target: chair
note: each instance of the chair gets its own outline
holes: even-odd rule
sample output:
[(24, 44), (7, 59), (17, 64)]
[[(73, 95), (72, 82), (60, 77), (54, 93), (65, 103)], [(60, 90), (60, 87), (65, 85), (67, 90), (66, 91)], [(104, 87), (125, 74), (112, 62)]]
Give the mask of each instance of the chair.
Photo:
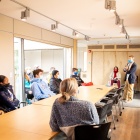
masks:
[(115, 107), (116, 113), (117, 121), (119, 121), (118, 117), (118, 113), (116, 105), (117, 105), (118, 95), (119, 94), (110, 93), (106, 95), (103, 99), (107, 101), (111, 99), (112, 101), (113, 99), (113, 104)]
[[(117, 104), (119, 109), (119, 113), (121, 117), (122, 113), (122, 109), (124, 109), (123, 100), (122, 101), (123, 93), (123, 87), (120, 88), (116, 90), (118, 91), (114, 92), (109, 93), (111, 92), (109, 92), (107, 96), (108, 97), (112, 98), (116, 93), (118, 95), (116, 99), (115, 97), (115, 104)], [(121, 104), (122, 102), (122, 106)], [(120, 102), (121, 102), (121, 103), (120, 104)]]
[[(105, 100), (103, 99), (99, 102), (103, 102), (107, 104), (108, 106), (107, 112), (105, 113), (107, 113), (107, 117), (110, 116), (112, 116), (113, 123), (114, 125), (114, 129), (116, 129), (114, 117), (112, 110), (113, 102), (113, 100), (109, 99), (111, 100)], [(106, 119), (107, 121), (108, 123), (108, 119)]]
[(100, 124), (106, 121), (107, 112), (108, 106), (106, 103), (99, 102), (98, 101), (95, 105), (96, 108), (98, 113), (99, 119)]
[(111, 122), (109, 122), (107, 123), (95, 125), (84, 125), (76, 126), (75, 129), (75, 140), (109, 140), (111, 139), (110, 132), (111, 134), (110, 128)]

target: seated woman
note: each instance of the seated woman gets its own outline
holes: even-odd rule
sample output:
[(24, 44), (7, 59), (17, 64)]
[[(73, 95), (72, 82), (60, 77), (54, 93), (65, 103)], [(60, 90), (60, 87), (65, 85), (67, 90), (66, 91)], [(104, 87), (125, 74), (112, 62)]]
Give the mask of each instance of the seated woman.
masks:
[(84, 82), (80, 77), (78, 74), (78, 69), (77, 68), (73, 68), (72, 71), (72, 75), (69, 77), (74, 78), (77, 80), (78, 86), (81, 86), (82, 82), (83, 84)]
[(76, 125), (80, 125), (89, 124), (89, 125), (93, 124), (97, 124), (99, 123), (99, 119), (97, 111), (95, 105), (89, 101), (79, 100), (76, 97), (76, 95), (78, 91), (78, 86), (77, 82), (75, 78), (70, 78), (63, 80), (60, 84), (60, 91), (62, 95), (60, 98), (56, 99), (53, 105), (52, 110), (50, 121), (50, 127), (51, 127), (53, 131), (62, 131), (66, 134), (68, 138), (74, 140), (74, 128)]
[(117, 66), (116, 65), (110, 75), (111, 83), (112, 86), (114, 84), (112, 83), (117, 83), (118, 88), (120, 88), (120, 83), (121, 75)]
[(26, 100), (28, 104), (32, 104), (31, 100), (34, 98), (34, 97), (31, 90), (31, 85), (30, 78), (26, 73), (25, 71), (24, 76), (24, 83), (26, 96), (27, 97)]
[(51, 90), (52, 91), (57, 94), (59, 93), (60, 82), (62, 81), (59, 77), (59, 71), (57, 70), (53, 70), (52, 73), (52, 79), (51, 77), (49, 85)]
[(19, 104), (19, 100), (17, 99), (16, 98), (13, 92), (12, 86), (9, 84), (9, 81), (7, 77), (3, 75), (0, 75), (0, 106), (7, 110), (7, 111), (11, 111), (16, 109), (17, 108)]
[(51, 67), (49, 72), (47, 76), (47, 80), (48, 86), (50, 84), (50, 80), (52, 77), (52, 71), (55, 70), (55, 67)]

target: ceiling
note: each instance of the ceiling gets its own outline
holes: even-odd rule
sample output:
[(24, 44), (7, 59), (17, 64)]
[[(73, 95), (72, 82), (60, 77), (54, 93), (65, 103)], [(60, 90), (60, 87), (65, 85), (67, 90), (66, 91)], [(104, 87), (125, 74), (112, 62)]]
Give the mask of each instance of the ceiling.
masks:
[[(55, 31), (58, 33), (69, 37), (78, 39), (78, 45), (82, 47), (84, 46), (98, 44), (140, 44), (140, 10), (139, 6), (140, 4), (140, 0), (116, 0), (116, 10), (121, 19), (124, 19), (124, 25), (127, 32), (131, 39), (126, 39), (124, 34), (120, 34), (121, 28), (115, 25), (115, 14), (104, 8), (105, 0), (35, 0), (14, 0), (36, 11), (61, 23), (63, 23), (58, 25), (58, 29)], [(10, 0), (1, 0), (0, 5), (0, 13), (20, 20), (21, 15), (21, 11), (23, 11), (26, 9), (24, 7), (17, 4)], [(51, 24), (55, 23), (54, 21), (42, 16), (31, 10), (30, 15), (26, 22), (49, 30), (51, 29)], [(77, 38), (72, 36), (72, 32), (72, 28), (84, 34), (80, 34)], [(88, 43), (83, 39), (85, 34), (90, 37), (90, 41)], [(62, 25), (63, 24), (71, 28), (70, 29)]]

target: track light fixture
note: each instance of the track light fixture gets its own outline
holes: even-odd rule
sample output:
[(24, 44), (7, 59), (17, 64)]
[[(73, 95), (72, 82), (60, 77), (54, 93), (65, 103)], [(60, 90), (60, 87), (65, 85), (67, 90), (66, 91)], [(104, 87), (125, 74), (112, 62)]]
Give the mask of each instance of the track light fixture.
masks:
[(124, 26), (123, 21), (125, 20), (121, 19), (119, 21), (119, 27), (123, 27)]
[(78, 33), (74, 30), (73, 29), (72, 35), (77, 37), (78, 35)]
[(116, 13), (118, 12), (114, 12), (115, 16), (115, 24), (118, 25), (120, 24), (120, 18), (118, 14)]
[(112, 12), (114, 12), (116, 9), (116, 1), (114, 0), (105, 0), (105, 9), (107, 9), (111, 11)]
[[(31, 16), (30, 15), (30, 11), (32, 11), (38, 14), (39, 15), (40, 15), (54, 22), (56, 22), (56, 24), (52, 24), (51, 26), (51, 30), (54, 31), (58, 28), (58, 24), (59, 24), (67, 28), (72, 30), (73, 32), (74, 29), (62, 23), (58, 22), (54, 19), (47, 16), (33, 9), (28, 7), (27, 9), (27, 6), (15, 0), (9, 0), (11, 1), (25, 8), (26, 8), (26, 10), (21, 12), (21, 19), (25, 21), (26, 21), (27, 17)], [(77, 34), (75, 35), (79, 35), (80, 34), (84, 36), (85, 38), (86, 35), (85, 34), (75, 30)], [(87, 40), (89, 40), (89, 37), (87, 36), (88, 37)]]
[(21, 12), (21, 19), (22, 21), (26, 21), (28, 16), (29, 18), (30, 16), (30, 9), (28, 8), (26, 8), (26, 10)]
[(120, 33), (125, 34), (126, 32), (125, 28), (126, 27), (122, 26), (121, 31)]
[(85, 40), (88, 41), (89, 41), (89, 37), (85, 35)]
[(56, 24), (51, 24), (51, 29), (52, 31), (56, 31), (56, 30), (58, 27), (58, 22), (56, 20)]
[(54, 31), (56, 30), (56, 25), (55, 24), (51, 24), (51, 30)]
[(129, 36), (126, 32), (125, 38), (129, 40)]

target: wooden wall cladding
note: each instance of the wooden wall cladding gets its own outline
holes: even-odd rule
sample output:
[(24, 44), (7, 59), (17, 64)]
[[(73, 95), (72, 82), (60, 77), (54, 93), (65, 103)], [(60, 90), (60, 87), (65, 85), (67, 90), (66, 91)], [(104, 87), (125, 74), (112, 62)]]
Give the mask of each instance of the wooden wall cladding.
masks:
[(109, 76), (114, 67), (114, 66), (118, 66), (119, 70), (121, 74), (121, 84), (124, 84), (124, 79), (125, 73), (123, 71), (124, 66), (127, 64), (128, 56), (130, 55), (134, 55), (136, 64), (137, 64), (137, 69), (136, 74), (139, 78), (138, 79), (138, 83), (135, 84), (135, 88), (136, 90), (140, 90), (140, 67), (139, 63), (140, 57), (140, 52), (128, 51), (110, 51), (112, 52), (107, 51), (103, 51), (97, 52), (99, 51), (93, 51), (92, 60), (92, 71), (91, 69), (92, 75), (92, 80), (96, 85), (107, 84), (108, 80), (109, 80)]
[(93, 55), (92, 60), (92, 72), (91, 70), (92, 76), (92, 80), (94, 84), (100, 84), (98, 83), (103, 84), (104, 84), (103, 79), (103, 52), (93, 52), (93, 53), (92, 57)]

